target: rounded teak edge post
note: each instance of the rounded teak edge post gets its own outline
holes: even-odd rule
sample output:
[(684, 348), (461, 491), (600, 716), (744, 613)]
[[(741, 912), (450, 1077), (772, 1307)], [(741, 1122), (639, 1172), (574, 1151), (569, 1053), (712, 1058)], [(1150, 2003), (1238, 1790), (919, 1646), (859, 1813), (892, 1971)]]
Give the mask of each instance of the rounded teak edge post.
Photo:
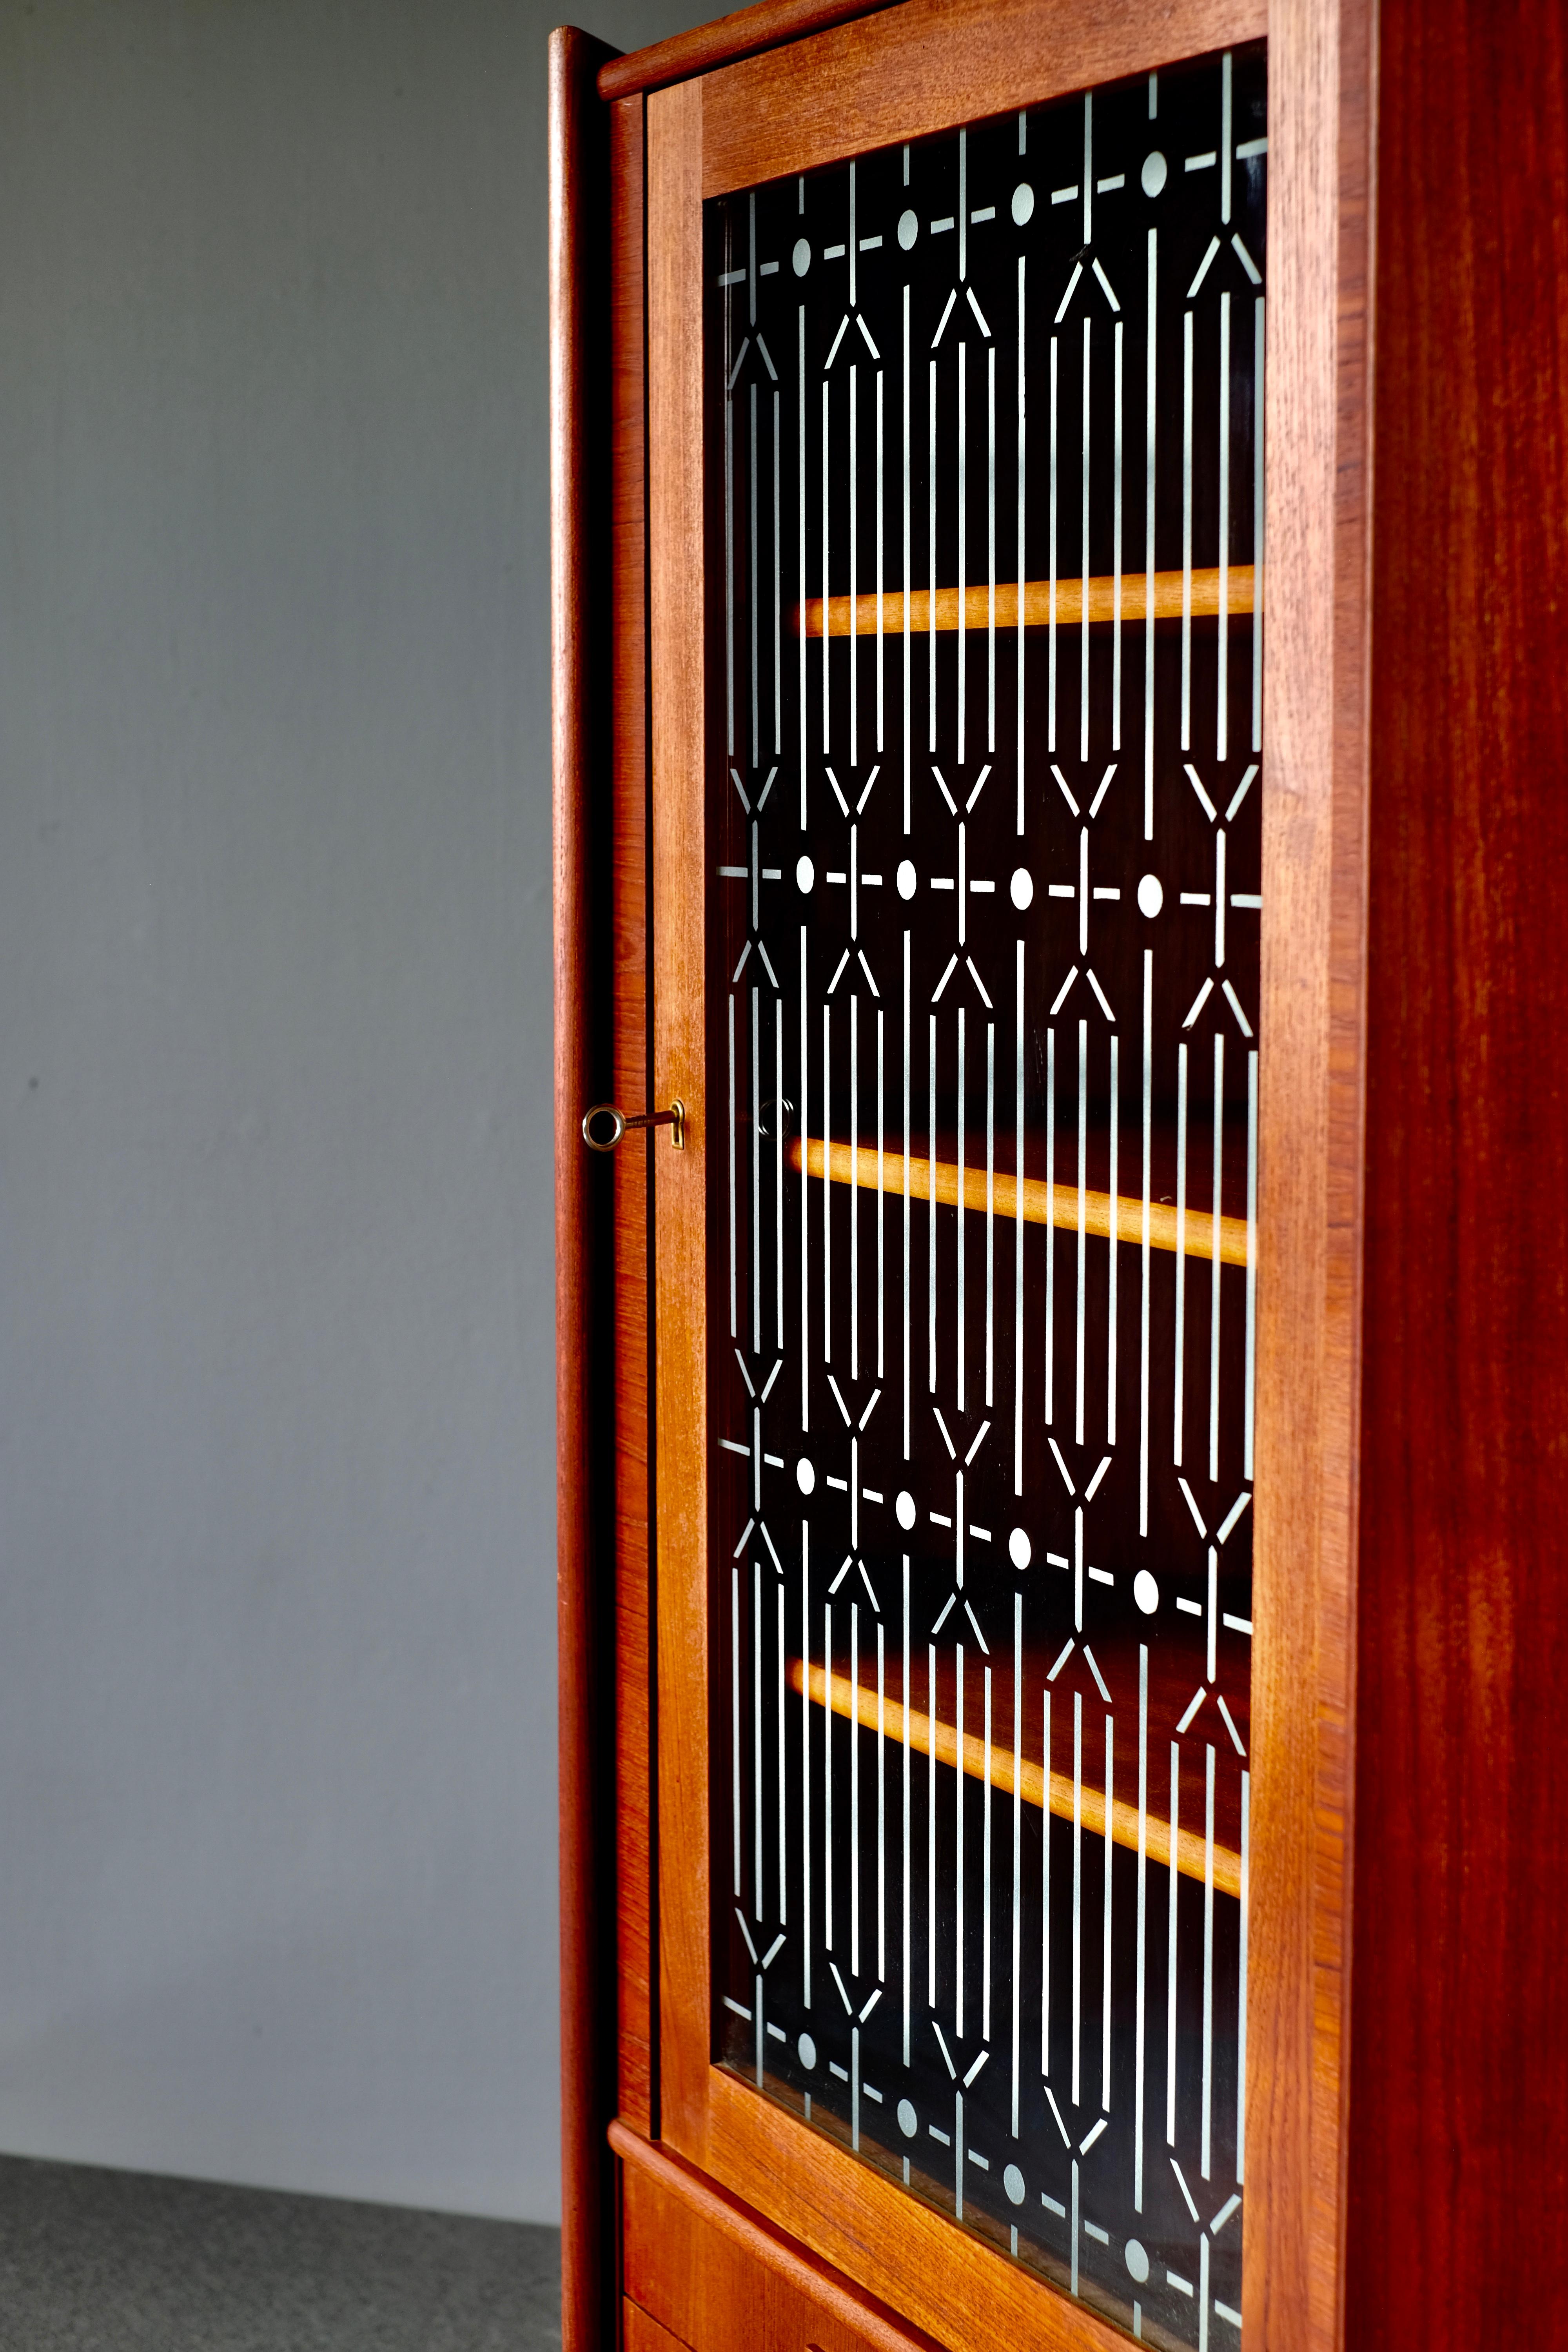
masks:
[(609, 1685), (601, 1663), (606, 1618), (595, 1592), (600, 1551), (594, 1517), (594, 1387), (600, 1375), (593, 1232), (604, 1189), (578, 1128), (595, 1080), (591, 845), (593, 801), (603, 760), (593, 723), (596, 668), (590, 607), (600, 574), (589, 467), (598, 379), (592, 289), (607, 207), (607, 140), (595, 78), (612, 51), (574, 28), (557, 28), (549, 39), (552, 625), (559, 1757), (563, 2181), (562, 2302), (564, 2352), (595, 2352), (613, 2336), (611, 2169), (604, 2136), (614, 2097), (614, 2032), (605, 2021), (610, 1978), (603, 1958), (614, 1902), (600, 1883), (605, 1852), (599, 1784), (605, 1742), (594, 1735)]

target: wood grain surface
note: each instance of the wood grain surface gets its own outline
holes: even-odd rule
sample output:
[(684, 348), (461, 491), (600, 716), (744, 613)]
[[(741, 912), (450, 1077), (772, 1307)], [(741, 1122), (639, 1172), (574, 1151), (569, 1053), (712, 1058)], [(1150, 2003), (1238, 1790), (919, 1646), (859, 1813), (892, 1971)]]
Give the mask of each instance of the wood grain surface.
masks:
[(577, 1124), (605, 1065), (602, 1034), (608, 1002), (595, 980), (604, 944), (601, 907), (606, 878), (594, 855), (595, 816), (603, 796), (607, 745), (596, 719), (604, 688), (605, 540), (590, 455), (605, 428), (605, 206), (607, 180), (603, 114), (593, 88), (605, 48), (569, 29), (551, 36), (549, 64), (552, 624), (558, 1633), (563, 2341), (569, 2352), (596, 2347), (614, 2312), (608, 2268), (614, 2254), (611, 2171), (600, 2154), (604, 2119), (613, 2105), (613, 2050), (605, 2029), (613, 1980), (606, 1960), (614, 1921), (610, 1789), (606, 1765), (612, 1740), (607, 1587), (614, 1537), (600, 1498), (609, 1490), (605, 1444), (612, 1354), (605, 1325), (610, 1186), (581, 1144)]
[(599, 97), (607, 100), (662, 87), (802, 37), (889, 4), (889, 0), (755, 0), (752, 5), (626, 56), (615, 58), (599, 71)]
[[(645, 1135), (627, 1137), (613, 1158), (616, 1466), (616, 1931), (618, 1997), (618, 2111), (643, 2130), (654, 2129), (657, 2107), (652, 1889), (654, 1747), (651, 1677), (652, 1566), (648, 1282), (649, 1205), (654, 1143)], [(652, 1100), (649, 1066), (646, 407), (644, 269), (643, 100), (632, 96), (609, 107), (610, 256), (609, 264), (612, 466), (610, 573), (613, 731), (610, 829), (613, 977), (612, 1091), (617, 1104), (639, 1107)]]
[(1268, 0), (1101, 0), (1092, 7), (1079, 0), (902, 0), (902, 5), (709, 74), (705, 79), (701, 194), (707, 197), (984, 118), (1258, 37), (1268, 30)]
[(626, 2293), (695, 2352), (733, 2352), (733, 2347), (816, 2347), (816, 2352), (936, 2352), (930, 2341), (700, 2176), (617, 2123), (611, 2127), (610, 2141), (622, 2162)]
[(1368, 694), (1369, 306), (1373, 0), (1273, 0), (1269, 26), (1269, 276), (1267, 406), (1268, 605), (1265, 711), (1258, 1324), (1253, 1683), (1253, 1781), (1243, 2338), (1279, 2352), (1331, 2352), (1342, 2326), (1359, 1382)]
[(672, 2333), (629, 2298), (623, 2298), (621, 2312), (621, 2352), (669, 2352), (683, 2344), (684, 2339)]
[(1555, 2341), (1562, 2322), (1558, 2265), (1568, 2239), (1568, 1970), (1563, 1955), (1568, 1748), (1561, 1717), (1568, 1678), (1568, 1093), (1561, 1073), (1568, 995), (1563, 919), (1568, 862), (1568, 20), (1557, 0), (1489, 10), (1470, 0), (1383, 0), (1380, 160), (1365, 1311), (1348, 2345), (1510, 2352)]
[(700, 160), (703, 84), (689, 81), (647, 99), (648, 304), (654, 1075), (659, 1097), (680, 1097), (689, 1113), (686, 1150), (655, 1153), (658, 1783), (659, 2053), (661, 2129), (696, 2164), (706, 2163), (710, 1924), (709, 1889), (705, 1025), (706, 1020), (704, 732), (706, 723), (702, 396)]
[[(908, 2191), (901, 2183), (779, 2105), (760, 2099), (751, 2082), (716, 2068), (710, 2074), (709, 2140), (712, 2175), (797, 2242), (952, 2352), (994, 2352), (998, 2346), (1028, 2346), (1031, 2352), (1110, 2352), (1126, 2341), (1121, 2328), (1055, 2285), (1030, 2276), (1006, 2252), (1005, 2239), (996, 2247)], [(1123, 2305), (1123, 2326), (1131, 2328), (1131, 2305)]]

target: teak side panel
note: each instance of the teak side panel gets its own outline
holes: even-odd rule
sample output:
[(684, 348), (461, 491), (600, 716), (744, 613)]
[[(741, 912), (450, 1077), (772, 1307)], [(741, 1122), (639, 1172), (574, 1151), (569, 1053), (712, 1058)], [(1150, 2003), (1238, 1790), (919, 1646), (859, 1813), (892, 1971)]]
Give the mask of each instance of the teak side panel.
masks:
[[(648, 1098), (647, 648), (647, 542), (643, 242), (643, 101), (635, 96), (610, 107), (610, 331), (613, 478), (610, 562), (613, 752), (611, 824), (613, 1098), (624, 1107), (641, 1108)], [(653, 1758), (649, 1647), (651, 1562), (648, 1346), (649, 1141), (636, 1136), (613, 1158), (616, 1403), (616, 1969), (618, 1988), (618, 2111), (645, 2131), (653, 2127), (654, 2095), (651, 1871)]]
[(1568, 2240), (1568, 2056), (1563, 1950), (1568, 1776), (1562, 1696), (1568, 1686), (1568, 1263), (1563, 1218), (1568, 1102), (1561, 1074), (1568, 1002), (1563, 921), (1568, 824), (1563, 782), (1568, 710), (1563, 581), (1568, 573), (1568, 22), (1556, 0), (1496, 12), (1468, 0), (1384, 0), (1370, 961), (1364, 1402), (1348, 2343), (1449, 2351), (1547, 2345), (1561, 2333), (1560, 2251)]
[(1263, 36), (1268, 29), (1268, 0), (1169, 0), (1153, 9), (1143, 0), (1115, 0), (1093, 9), (1065, 0), (903, 0), (903, 4), (775, 52), (720, 69), (705, 79), (701, 193), (704, 198), (1000, 113)]
[(703, 803), (704, 656), (700, 167), (702, 84), (691, 81), (647, 100), (648, 400), (654, 925), (654, 1077), (660, 1101), (679, 1096), (688, 1112), (684, 1151), (655, 1146), (657, 1425), (660, 2091), (662, 2132), (694, 2162), (705, 2165), (710, 2000), (706, 1423), (705, 816)]
[(1251, 1883), (1245, 2326), (1252, 2340), (1278, 2352), (1337, 2346), (1342, 2325), (1359, 1359), (1367, 756), (1370, 219), (1373, 100), (1370, 0), (1277, 0), (1270, 16), (1270, 307), (1268, 359), (1268, 619), (1265, 737), (1262, 1129), (1253, 1727), (1257, 1768)]
[(550, 41), (550, 177), (552, 902), (553, 915), (559, 1776), (563, 2147), (563, 2318), (566, 2352), (597, 2346), (613, 2314), (611, 2181), (601, 2154), (602, 2129), (614, 2103), (613, 2050), (603, 2027), (611, 2004), (614, 1884), (609, 1829), (613, 1792), (608, 1590), (615, 1527), (606, 1504), (611, 1467), (611, 1188), (605, 1173), (588, 1165), (576, 1129), (595, 1079), (605, 1071), (606, 992), (598, 984), (608, 880), (594, 851), (595, 818), (604, 811), (608, 745), (601, 720), (606, 508), (589, 456), (607, 420), (605, 304), (606, 159), (603, 113), (593, 87), (605, 46), (565, 29)]

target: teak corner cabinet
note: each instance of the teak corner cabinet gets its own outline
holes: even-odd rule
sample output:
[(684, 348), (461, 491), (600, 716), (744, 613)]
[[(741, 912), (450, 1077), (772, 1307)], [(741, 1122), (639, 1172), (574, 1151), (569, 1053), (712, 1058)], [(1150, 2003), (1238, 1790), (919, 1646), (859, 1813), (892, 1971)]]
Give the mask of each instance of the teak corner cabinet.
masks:
[(566, 31), (552, 46), (552, 459), (565, 2344), (590, 2347), (1533, 2347), (1553, 2338), (1568, 2234), (1564, 1911), (1568, 1316), (1566, 1191), (1568, 21), (1552, 0), (770, 0), (629, 58)]

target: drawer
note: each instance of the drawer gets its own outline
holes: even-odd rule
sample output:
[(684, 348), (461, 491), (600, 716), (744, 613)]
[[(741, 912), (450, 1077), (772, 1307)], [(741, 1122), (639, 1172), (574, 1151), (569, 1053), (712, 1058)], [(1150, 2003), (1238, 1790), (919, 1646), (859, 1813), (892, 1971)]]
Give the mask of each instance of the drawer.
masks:
[(696, 2352), (937, 2352), (931, 2338), (901, 2325), (894, 2315), (725, 2194), (703, 2176), (617, 2125), (611, 2140), (622, 2162), (622, 2272), (625, 2352), (665, 2352), (673, 2342)]

